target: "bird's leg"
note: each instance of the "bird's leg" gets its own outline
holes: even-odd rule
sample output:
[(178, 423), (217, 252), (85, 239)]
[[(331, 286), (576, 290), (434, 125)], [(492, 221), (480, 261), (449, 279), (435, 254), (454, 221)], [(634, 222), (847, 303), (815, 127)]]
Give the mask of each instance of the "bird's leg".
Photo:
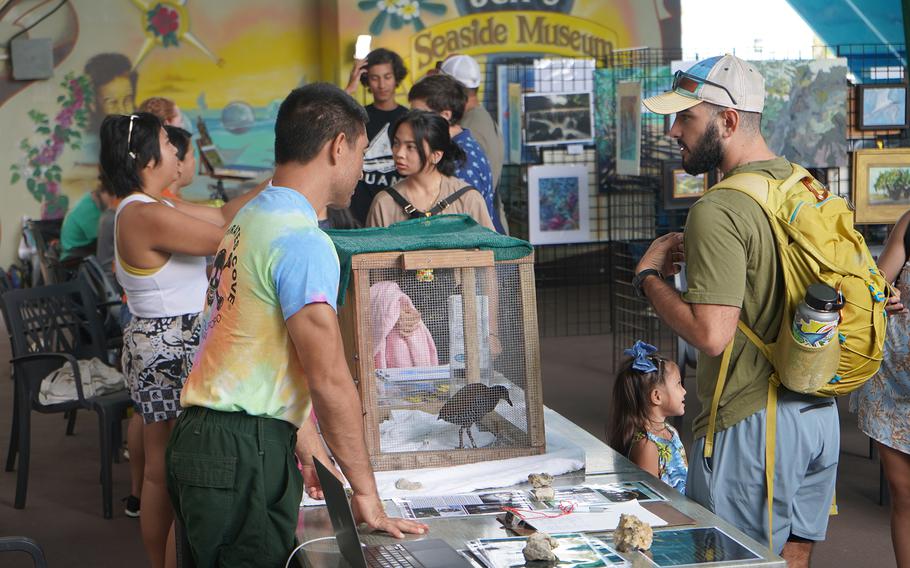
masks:
[(467, 426), (467, 433), (472, 445), (472, 447), (476, 449), (477, 447), (475, 440), (473, 438), (471, 431), (472, 425)]
[(464, 430), (464, 426), (459, 427), (459, 442), (458, 449), (462, 449), (464, 448), (463, 439)]

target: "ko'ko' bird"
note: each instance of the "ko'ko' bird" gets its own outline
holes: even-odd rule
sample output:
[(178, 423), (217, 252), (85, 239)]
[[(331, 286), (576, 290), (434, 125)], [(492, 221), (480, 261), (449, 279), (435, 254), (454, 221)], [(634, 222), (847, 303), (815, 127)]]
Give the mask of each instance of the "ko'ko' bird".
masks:
[(463, 438), (465, 430), (473, 447), (478, 448), (471, 432), (471, 426), (482, 420), (484, 416), (493, 411), (500, 400), (505, 400), (511, 407), (513, 405), (506, 387), (502, 385), (497, 385), (490, 387), (482, 383), (471, 383), (462, 388), (443, 405), (437, 418), (459, 426), (459, 449), (464, 449)]

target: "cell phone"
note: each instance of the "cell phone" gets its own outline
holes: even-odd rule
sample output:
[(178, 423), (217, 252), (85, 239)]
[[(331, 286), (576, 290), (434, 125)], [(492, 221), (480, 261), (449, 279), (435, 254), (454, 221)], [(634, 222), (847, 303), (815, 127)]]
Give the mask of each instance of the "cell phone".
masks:
[(371, 35), (358, 35), (355, 45), (354, 59), (365, 59), (371, 50)]

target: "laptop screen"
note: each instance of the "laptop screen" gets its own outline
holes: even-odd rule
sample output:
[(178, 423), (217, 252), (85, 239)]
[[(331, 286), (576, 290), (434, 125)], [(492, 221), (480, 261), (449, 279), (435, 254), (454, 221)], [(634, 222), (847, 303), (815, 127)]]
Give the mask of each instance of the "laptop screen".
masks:
[(327, 508), (336, 536), (337, 544), (342, 555), (353, 568), (368, 568), (363, 554), (355, 520), (343, 485), (317, 458), (313, 457), (315, 468), (323, 490)]

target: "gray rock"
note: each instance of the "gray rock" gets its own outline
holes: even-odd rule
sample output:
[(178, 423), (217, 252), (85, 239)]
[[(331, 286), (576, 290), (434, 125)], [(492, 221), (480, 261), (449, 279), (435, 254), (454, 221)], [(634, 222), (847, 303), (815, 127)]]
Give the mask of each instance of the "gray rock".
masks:
[(651, 526), (632, 515), (622, 514), (618, 525), (613, 534), (614, 543), (617, 549), (621, 552), (631, 552), (637, 550), (647, 550), (651, 548), (653, 537), (653, 532)]
[(534, 488), (545, 487), (551, 486), (554, 479), (552, 475), (545, 473), (533, 473), (528, 475), (528, 479), (531, 484)]
[(404, 478), (400, 478), (395, 482), (395, 487), (400, 490), (406, 490), (411, 491), (418, 490), (422, 488), (422, 483), (415, 481), (411, 481)]
[(558, 560), (552, 550), (558, 546), (558, 542), (546, 533), (540, 532), (536, 532), (530, 536), (524, 549), (522, 550), (525, 560), (529, 562), (536, 561), (554, 561)]

